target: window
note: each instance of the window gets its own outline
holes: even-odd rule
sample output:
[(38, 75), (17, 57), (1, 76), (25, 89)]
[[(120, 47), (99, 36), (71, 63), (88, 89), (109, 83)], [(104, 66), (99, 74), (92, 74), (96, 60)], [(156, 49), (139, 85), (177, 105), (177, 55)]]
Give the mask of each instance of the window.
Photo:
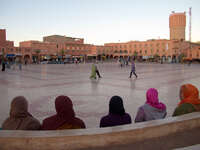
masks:
[(135, 43), (134, 47), (136, 48), (137, 46)]
[(129, 45), (129, 48), (131, 48), (131, 45)]
[(147, 50), (145, 50), (145, 54), (147, 54)]
[(157, 53), (159, 53), (159, 49), (157, 49)]

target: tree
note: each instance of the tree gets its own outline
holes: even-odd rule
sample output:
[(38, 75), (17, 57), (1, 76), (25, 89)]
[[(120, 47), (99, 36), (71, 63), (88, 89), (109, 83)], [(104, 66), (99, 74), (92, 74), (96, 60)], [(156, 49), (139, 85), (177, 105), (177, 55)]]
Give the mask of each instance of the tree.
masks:
[(183, 54), (182, 52), (178, 57), (180, 62), (182, 63), (185, 56), (184, 52)]
[(63, 60), (65, 53), (65, 52), (62, 48), (61, 53), (63, 62), (65, 60)]
[(135, 58), (132, 58), (137, 60), (138, 52), (136, 51), (135, 50), (133, 56)]
[(138, 56), (138, 52), (136, 51), (135, 50), (133, 56), (136, 57)]
[(36, 49), (35, 52), (37, 55), (37, 61), (39, 64), (40, 56), (41, 55), (39, 55), (41, 51), (40, 49)]
[(159, 58), (159, 57), (160, 56), (156, 53), (154, 56), (154, 58), (157, 62)]

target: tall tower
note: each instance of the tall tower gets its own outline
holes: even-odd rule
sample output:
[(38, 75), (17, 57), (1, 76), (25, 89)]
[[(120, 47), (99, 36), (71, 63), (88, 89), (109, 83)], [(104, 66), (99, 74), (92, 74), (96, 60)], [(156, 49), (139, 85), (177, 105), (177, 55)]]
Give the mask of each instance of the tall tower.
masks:
[(1, 42), (5, 42), (6, 40), (6, 30), (4, 29), (0, 29), (0, 40)]
[(169, 17), (170, 36), (170, 40), (185, 40), (185, 34), (186, 20), (186, 16), (185, 12), (183, 13), (175, 13), (174, 10), (170, 16)]

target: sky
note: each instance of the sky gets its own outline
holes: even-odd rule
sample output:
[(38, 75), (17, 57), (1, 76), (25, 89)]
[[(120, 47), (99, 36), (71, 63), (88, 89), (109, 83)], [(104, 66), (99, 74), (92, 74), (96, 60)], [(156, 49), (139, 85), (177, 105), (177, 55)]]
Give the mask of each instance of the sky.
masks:
[(189, 7), (192, 7), (192, 42), (200, 41), (200, 0), (125, 0), (0, 0), (0, 29), (6, 29), (7, 33), (7, 40), (15, 41), (15, 46), (18, 46), (20, 41), (35, 40), (42, 41), (43, 36), (54, 35), (65, 35), (71, 37), (84, 38), (85, 42), (89, 44), (103, 45), (104, 43), (117, 42), (125, 42), (135, 40), (144, 41), (150, 39), (169, 39), (169, 16), (172, 11), (179, 12), (186, 12), (187, 17), (186, 34), (186, 40), (189, 40)]

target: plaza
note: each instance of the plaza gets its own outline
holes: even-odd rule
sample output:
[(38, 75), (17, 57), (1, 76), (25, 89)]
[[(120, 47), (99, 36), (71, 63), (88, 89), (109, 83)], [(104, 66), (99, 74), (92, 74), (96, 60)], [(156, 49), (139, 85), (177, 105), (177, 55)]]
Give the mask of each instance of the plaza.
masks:
[(133, 76), (129, 79), (130, 66), (120, 68), (119, 64), (115, 62), (109, 63), (98, 63), (99, 71), (103, 78), (95, 80), (89, 79), (91, 68), (91, 63), (81, 64), (42, 64), (38, 65), (30, 64), (32, 65), (23, 66), (22, 72), (16, 66), (15, 69), (8, 69), (4, 72), (0, 72), (0, 91), (1, 95), (0, 110), (0, 125), (9, 116), (10, 104), (11, 100), (15, 97), (21, 95), (25, 96), (29, 103), (29, 110), (31, 114), (42, 122), (43, 119), (51, 115), (55, 114), (55, 107), (54, 102), (56, 97), (60, 95), (67, 95), (73, 102), (76, 115), (82, 119), (85, 123), (87, 128), (95, 128), (99, 127), (100, 118), (108, 113), (109, 105), (109, 101), (112, 96), (117, 95), (121, 96), (123, 99), (126, 111), (131, 115), (133, 124), (137, 111), (138, 107), (145, 103), (146, 99), (146, 92), (148, 88), (156, 88), (159, 92), (159, 100), (167, 105), (167, 117), (171, 116), (179, 101), (179, 89), (182, 84), (187, 83), (194, 84), (199, 90), (200, 86), (200, 79), (199, 64), (193, 64), (189, 66), (186, 64), (167, 64), (145, 63), (136, 63), (136, 71), (138, 75), (137, 79)]

